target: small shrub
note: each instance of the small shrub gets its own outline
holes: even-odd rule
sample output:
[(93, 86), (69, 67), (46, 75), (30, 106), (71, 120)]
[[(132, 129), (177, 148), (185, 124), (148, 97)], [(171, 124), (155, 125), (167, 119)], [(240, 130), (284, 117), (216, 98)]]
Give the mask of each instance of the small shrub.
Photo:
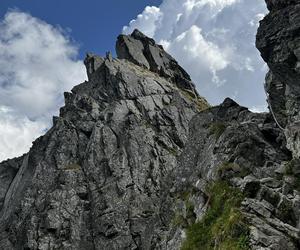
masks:
[(226, 129), (226, 125), (225, 124), (220, 122), (218, 122), (211, 124), (211, 125), (209, 129), (210, 136), (211, 135), (215, 135), (216, 140), (218, 140), (221, 135), (223, 134)]
[(183, 215), (177, 212), (174, 217), (172, 221), (172, 225), (176, 227), (186, 227), (187, 225), (186, 219), (185, 219)]
[(225, 250), (244, 250), (249, 249), (249, 244), (248, 240), (249, 236), (249, 230), (241, 213), (239, 208), (244, 197), (241, 192), (237, 189), (230, 187), (228, 183), (223, 181), (218, 181), (210, 187), (208, 191), (211, 195), (210, 200), (210, 207), (201, 221), (190, 225), (187, 229), (187, 237), (182, 246), (182, 250), (199, 250), (197, 249), (210, 250), (216, 249)]

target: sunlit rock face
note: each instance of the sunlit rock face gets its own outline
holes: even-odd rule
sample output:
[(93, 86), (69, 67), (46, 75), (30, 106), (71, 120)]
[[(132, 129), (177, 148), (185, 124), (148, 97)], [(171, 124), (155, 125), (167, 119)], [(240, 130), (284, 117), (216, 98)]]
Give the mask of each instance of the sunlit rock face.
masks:
[[(74, 87), (71, 93), (65, 93), (65, 106), (61, 108), (59, 117), (53, 117), (53, 126), (46, 135), (35, 141), (29, 153), (20, 158), (7, 161), (0, 164), (0, 236), (0, 249), (149, 249), (161, 245), (167, 246), (167, 241), (162, 237), (168, 233), (172, 218), (173, 198), (170, 191), (173, 185), (174, 172), (178, 165), (178, 158), (188, 140), (189, 122), (195, 114), (208, 107), (206, 100), (198, 95), (187, 73), (178, 65), (176, 61), (151, 39), (136, 30), (130, 37), (122, 36), (124, 40), (142, 41), (141, 48), (128, 49), (128, 43), (121, 43), (121, 36), (117, 43), (118, 58), (112, 58), (109, 53), (103, 58), (89, 53), (85, 60), (89, 80)], [(149, 55), (145, 54), (144, 62), (141, 58), (136, 58), (136, 54), (143, 54), (144, 47), (149, 49)]]
[[(299, 249), (300, 194), (299, 127), (299, 66), (300, 22), (298, 1), (267, 1), (270, 12), (261, 23), (257, 37), (257, 46), (271, 69), (266, 79), (266, 89), (273, 112), (283, 129), (279, 127), (271, 113), (253, 113), (227, 97), (221, 105), (212, 107), (197, 92), (189, 76), (183, 68), (152, 39), (136, 30), (130, 35), (119, 35), (116, 45), (117, 58), (113, 58), (109, 52), (104, 58), (90, 53), (85, 60), (88, 80), (74, 87), (70, 93), (65, 93), (65, 106), (61, 108), (59, 117), (53, 117), (53, 127), (43, 136), (37, 139), (28, 153), (21, 157), (0, 163), (0, 249), (11, 250), (44, 250), (61, 249), (66, 250), (173, 249), (202, 249), (207, 246), (216, 249), (225, 249), (224, 246), (242, 246), (246, 249)], [(231, 193), (239, 194), (240, 200), (230, 211), (239, 216), (237, 220), (230, 216), (223, 216), (223, 202), (216, 211), (216, 197), (227, 201), (236, 197), (227, 197), (225, 190), (236, 190)], [(203, 245), (198, 237), (193, 237), (204, 224), (210, 240)], [(220, 230), (213, 225), (221, 219), (223, 225), (230, 225), (229, 229)], [(215, 182), (219, 186), (218, 193), (212, 193)], [(208, 218), (212, 210), (220, 213)]]

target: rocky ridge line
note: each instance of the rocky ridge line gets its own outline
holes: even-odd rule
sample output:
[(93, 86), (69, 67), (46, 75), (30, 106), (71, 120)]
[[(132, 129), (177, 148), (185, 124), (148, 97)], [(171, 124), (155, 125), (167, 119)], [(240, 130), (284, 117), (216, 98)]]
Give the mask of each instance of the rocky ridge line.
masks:
[[(89, 80), (73, 88), (71, 93), (65, 93), (65, 106), (61, 108), (59, 117), (54, 117), (53, 126), (44, 136), (35, 141), (29, 153), (21, 157), (0, 163), (0, 249), (11, 250), (94, 249), (198, 249), (200, 243), (197, 234), (200, 226), (214, 207), (215, 197), (227, 198), (222, 196), (228, 187), (243, 196), (235, 215), (245, 223), (225, 221), (234, 229), (224, 240), (225, 229), (217, 231), (208, 246), (212, 248), (221, 248), (230, 243), (243, 249), (288, 250), (299, 249), (300, 202), (299, 125), (299, 91), (298, 58), (300, 14), (298, 0), (282, 1), (266, 0), (270, 12), (261, 23), (257, 37), (257, 46), (271, 69), (265, 83), (274, 112), (284, 127), (284, 132), (276, 124), (270, 113), (255, 114), (228, 98), (219, 106), (212, 107), (197, 93), (189, 76), (163, 48), (137, 30), (128, 36), (122, 35), (118, 37), (116, 48), (118, 58), (114, 58), (109, 54), (104, 58), (89, 53), (85, 60)], [(208, 193), (209, 188), (214, 182), (224, 185), (218, 193)], [(220, 219), (222, 208), (216, 216), (214, 220)], [(208, 247), (202, 243), (201, 247)]]

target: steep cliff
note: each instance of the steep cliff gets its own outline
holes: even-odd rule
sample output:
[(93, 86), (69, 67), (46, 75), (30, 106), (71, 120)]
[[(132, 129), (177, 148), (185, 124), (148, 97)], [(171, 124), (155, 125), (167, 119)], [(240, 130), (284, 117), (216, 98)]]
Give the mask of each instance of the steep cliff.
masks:
[[(1, 190), (0, 239), (0, 249), (135, 249), (139, 248), (148, 249), (155, 247), (168, 229), (172, 216), (170, 212), (173, 202), (169, 192), (172, 184), (172, 174), (178, 166), (177, 159), (187, 141), (190, 120), (199, 111), (208, 108), (207, 102), (197, 94), (188, 75), (171, 56), (165, 52), (150, 39), (135, 31), (132, 36), (119, 38), (117, 42), (118, 53), (122, 59), (131, 55), (119, 51), (127, 49), (127, 44), (120, 41), (125, 38), (131, 41), (132, 50), (142, 56), (136, 60), (114, 59), (109, 54), (104, 58), (89, 54), (85, 60), (89, 81), (74, 87), (71, 93), (65, 93), (65, 105), (60, 111), (60, 117), (54, 117), (53, 126), (46, 135), (35, 141), (30, 152), (21, 158), (5, 162), (0, 165)], [(149, 70), (140, 64), (149, 62), (150, 58), (160, 65)], [(151, 43), (151, 50), (147, 51), (137, 46), (143, 41)]]
[(271, 105), (276, 117), (280, 117), (281, 126), (284, 128), (288, 141), (288, 146), (293, 153), (295, 157), (300, 158), (300, 137), (299, 133), (300, 119), (300, 32), (300, 1), (297, 0), (283, 1), (266, 0), (270, 12), (261, 23), (258, 31), (256, 44), (261, 53), (262, 57), (266, 62), (270, 69), (266, 82), (267, 88), (270, 98)]
[(137, 30), (130, 35), (119, 35), (116, 45), (117, 59), (108, 54), (104, 58), (89, 53), (85, 59), (88, 81), (75, 86), (70, 93), (65, 93), (65, 106), (61, 108), (59, 117), (53, 117), (53, 126), (46, 134), (35, 141), (30, 151), (21, 157), (0, 163), (0, 250), (41, 250), (64, 249), (68, 250), (149, 249), (300, 249), (300, 209), (299, 118), (300, 102), (299, 50), (300, 42), (300, 5), (299, 1), (269, 1), (267, 3), (270, 12), (261, 23), (257, 37), (257, 46), (271, 69), (265, 81), (272, 113), (253, 113), (228, 98), (219, 106), (211, 107), (197, 92), (188, 74), (160, 45)]

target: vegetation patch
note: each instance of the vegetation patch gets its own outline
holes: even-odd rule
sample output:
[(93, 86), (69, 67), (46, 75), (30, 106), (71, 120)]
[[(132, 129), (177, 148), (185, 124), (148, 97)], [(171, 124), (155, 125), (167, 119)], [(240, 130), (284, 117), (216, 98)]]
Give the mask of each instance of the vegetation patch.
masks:
[(192, 91), (185, 89), (180, 89), (181, 93), (190, 101), (194, 103), (199, 111), (202, 111), (207, 109), (211, 107), (210, 106), (206, 100), (203, 97), (199, 96), (195, 96), (195, 95)]
[(285, 164), (285, 168), (284, 173), (286, 175), (291, 175), (293, 174), (294, 162), (292, 159), (291, 161), (290, 161)]
[(222, 179), (227, 179), (231, 177), (240, 177), (242, 178), (250, 174), (250, 171), (247, 169), (243, 168), (239, 165), (235, 163), (229, 162), (225, 162), (221, 164), (218, 169), (218, 176)]
[(280, 203), (278, 207), (278, 209), (277, 214), (280, 219), (284, 222), (289, 224), (293, 226), (297, 226), (295, 222), (298, 220), (295, 217), (293, 206), (293, 204), (290, 200), (286, 199), (283, 199)]
[(178, 148), (175, 148), (175, 146), (169, 144), (168, 146), (164, 141), (160, 140), (157, 137), (156, 140), (157, 144), (163, 148), (167, 151), (168, 151), (168, 153), (173, 155), (176, 156), (178, 155), (180, 151), (179, 150)]
[(168, 152), (173, 155), (176, 156), (178, 155), (178, 151), (174, 148), (167, 148)]
[(81, 166), (75, 163), (71, 164), (70, 164), (65, 167), (64, 170), (80, 170), (81, 168)]
[(285, 168), (284, 175), (287, 176), (291, 176), (289, 177), (293, 178), (293, 182), (292, 187), (297, 190), (300, 191), (300, 173), (299, 169), (300, 165), (299, 160), (293, 159), (292, 160), (288, 162), (285, 164)]
[(220, 122), (216, 122), (212, 124), (211, 123), (209, 130), (210, 135), (214, 135), (217, 141), (219, 139), (222, 134), (223, 134), (226, 129), (226, 125), (224, 123)]
[(292, 159), (292, 160), (286, 163), (285, 166), (285, 173), (283, 174), (287, 175), (291, 175), (299, 173), (300, 164), (299, 160), (295, 159)]
[(189, 225), (195, 222), (196, 218), (196, 216), (194, 212), (194, 205), (190, 200), (191, 195), (197, 193), (197, 190), (193, 187), (181, 192), (177, 194), (177, 199), (183, 201), (184, 201), (185, 209), (185, 217), (182, 212), (177, 211), (172, 221), (172, 224), (177, 227), (181, 226), (179, 227), (185, 228)]
[(208, 188), (208, 192), (211, 196), (209, 202), (210, 207), (200, 222), (194, 223), (188, 226), (186, 233), (187, 237), (182, 246), (182, 250), (212, 250), (216, 249), (221, 250), (244, 250), (249, 249), (249, 230), (244, 218), (239, 209), (239, 208), (244, 197), (242, 193), (237, 189), (229, 186), (228, 182), (218, 181)]
[(173, 226), (178, 227), (182, 227), (184, 228), (188, 226), (188, 224), (186, 219), (181, 213), (177, 212), (176, 211), (174, 218), (173, 218), (171, 223), (172, 223)]

